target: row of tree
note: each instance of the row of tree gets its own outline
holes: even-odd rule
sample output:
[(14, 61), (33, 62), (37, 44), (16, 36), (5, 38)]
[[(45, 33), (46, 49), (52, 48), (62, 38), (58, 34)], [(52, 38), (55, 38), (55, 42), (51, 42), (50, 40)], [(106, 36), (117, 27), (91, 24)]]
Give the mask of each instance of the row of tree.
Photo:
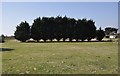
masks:
[(55, 39), (58, 41), (60, 41), (62, 38), (63, 40), (64, 41), (69, 38), (69, 41), (72, 41), (74, 38), (77, 42), (79, 40), (83, 41), (87, 39), (89, 42), (92, 39), (96, 38), (99, 41), (101, 41), (105, 35), (103, 30), (101, 28), (98, 30), (96, 30), (95, 22), (92, 20), (83, 19), (79, 19), (77, 20), (73, 18), (69, 18), (65, 16), (64, 17), (59, 16), (55, 17), (44, 17), (40, 18), (40, 17), (35, 19), (31, 27), (25, 20), (25, 22), (21, 22), (16, 28), (16, 30), (14, 34), (16, 39), (21, 41), (24, 42), (29, 39), (31, 38), (37, 41), (38, 43), (39, 41), (39, 40), (43, 39), (45, 43), (47, 39), (51, 41)]

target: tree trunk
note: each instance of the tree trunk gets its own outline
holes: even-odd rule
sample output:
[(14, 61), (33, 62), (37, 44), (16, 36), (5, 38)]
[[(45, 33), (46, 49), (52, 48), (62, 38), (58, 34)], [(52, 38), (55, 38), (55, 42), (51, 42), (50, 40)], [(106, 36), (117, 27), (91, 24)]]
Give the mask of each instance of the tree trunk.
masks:
[(61, 39), (57, 39), (57, 42), (61, 41), (59, 40)]
[(82, 39), (82, 43), (84, 40), (85, 39)]
[(44, 39), (44, 42), (46, 42), (46, 39)]
[(91, 38), (86, 39), (89, 41), (87, 42), (91, 41)]
[(49, 40), (52, 42), (52, 39)]
[(26, 40), (22, 40), (22, 42), (26, 42)]
[(63, 42), (65, 42), (65, 38), (63, 38)]
[(78, 42), (78, 39), (76, 39), (76, 42)]
[(69, 41), (72, 42), (72, 38), (70, 38)]
[(36, 41), (39, 42), (39, 40)]

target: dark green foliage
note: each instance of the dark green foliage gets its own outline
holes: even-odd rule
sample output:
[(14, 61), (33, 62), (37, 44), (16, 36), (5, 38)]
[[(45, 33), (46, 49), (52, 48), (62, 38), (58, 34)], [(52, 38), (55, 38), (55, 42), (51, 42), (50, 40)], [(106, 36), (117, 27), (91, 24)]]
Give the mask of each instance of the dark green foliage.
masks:
[(31, 28), (31, 38), (34, 38), (32, 39), (37, 40), (38, 43), (39, 41), (42, 37), (42, 29), (41, 31), (42, 25), (42, 21), (40, 17), (36, 19), (35, 19), (33, 24)]
[(58, 32), (54, 30), (58, 28), (56, 28), (55, 18), (53, 17), (49, 18), (48, 18), (46, 22), (45, 20), (46, 24), (44, 25), (47, 27), (43, 27), (48, 29), (46, 29), (47, 33), (47, 40), (48, 38), (51, 42), (54, 38), (55, 40), (55, 33)]
[(97, 34), (96, 38), (99, 42), (100, 41), (104, 38), (105, 34), (103, 30), (102, 31), (100, 27), (98, 31), (97, 29)]
[(78, 19), (75, 29), (75, 35), (76, 41), (79, 39), (83, 41), (86, 39), (89, 41), (94, 38), (96, 37), (96, 28), (94, 24), (93, 20), (88, 20), (84, 19), (80, 20), (82, 19)]
[(42, 25), (41, 30), (42, 34), (42, 38), (44, 41), (45, 43), (47, 39), (49, 39), (50, 34), (49, 27), (49, 18), (45, 17), (43, 17), (42, 20)]
[(62, 23), (62, 36), (64, 42), (68, 37), (68, 19), (65, 15), (65, 17), (63, 17), (61, 21)]
[(75, 34), (76, 28), (75, 30), (76, 24), (76, 20), (73, 18), (69, 18), (68, 21), (68, 29), (67, 27), (68, 31), (67, 33), (68, 35), (69, 41), (71, 41), (75, 38)]
[(4, 43), (5, 41), (5, 36), (2, 34), (0, 37), (0, 43)]
[(81, 40), (82, 41), (86, 40), (90, 41), (90, 40), (95, 38), (97, 34), (97, 38), (100, 42), (103, 37), (103, 33), (102, 30), (100, 30), (96, 31), (95, 22), (92, 20), (88, 20), (84, 18), (85, 19), (79, 19), (77, 20), (73, 18), (69, 18), (65, 16), (64, 17), (60, 16), (56, 16), (58, 17), (43, 17), (41, 18), (39, 17), (35, 19), (31, 27), (31, 30), (29, 24), (25, 21), (26, 22), (21, 22), (21, 24), (20, 25), (16, 27), (15, 36), (15, 38), (23, 42), (24, 42), (29, 39), (32, 38), (38, 42), (42, 39), (45, 43), (48, 40), (53, 41), (51, 40), (57, 39), (55, 40), (60, 41), (62, 38), (64, 42), (66, 39), (70, 39), (68, 40), (71, 41), (74, 39), (77, 41)]
[(30, 39), (30, 28), (29, 24), (25, 21), (26, 22), (21, 22), (19, 26), (16, 27), (16, 30), (14, 34), (15, 35), (15, 39), (19, 40), (20, 41), (24, 42), (29, 39)]
[(105, 30), (105, 34), (108, 35), (117, 33), (118, 29), (110, 27), (106, 27)]
[(88, 32), (87, 39), (89, 42), (90, 40), (95, 38), (96, 36), (96, 31), (95, 22), (92, 20), (88, 20), (87, 23), (88, 27), (87, 34)]
[(53, 27), (53, 32), (54, 34), (53, 35), (55, 39), (57, 39), (58, 42), (61, 38), (62, 39), (64, 31), (63, 29), (64, 29), (63, 25), (62, 18), (61, 16), (57, 16), (55, 19), (55, 25)]

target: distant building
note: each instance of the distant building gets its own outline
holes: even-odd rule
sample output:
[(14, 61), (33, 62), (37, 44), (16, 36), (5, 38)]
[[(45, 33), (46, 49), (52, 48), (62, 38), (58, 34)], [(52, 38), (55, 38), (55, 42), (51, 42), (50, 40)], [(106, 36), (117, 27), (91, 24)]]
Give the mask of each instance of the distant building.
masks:
[(115, 35), (111, 35), (110, 34), (109, 38), (113, 39), (118, 37)]

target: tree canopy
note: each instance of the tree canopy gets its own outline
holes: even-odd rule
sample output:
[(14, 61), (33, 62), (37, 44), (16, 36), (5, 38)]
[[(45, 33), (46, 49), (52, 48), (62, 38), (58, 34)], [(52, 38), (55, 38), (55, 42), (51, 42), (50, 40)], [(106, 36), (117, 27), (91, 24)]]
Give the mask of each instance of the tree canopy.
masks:
[(118, 29), (117, 28), (107, 27), (105, 29), (105, 34), (108, 35), (117, 33)]
[(105, 34), (103, 30), (102, 31), (101, 26), (98, 31), (97, 29), (97, 33), (96, 38), (99, 42), (100, 41), (104, 38)]
[[(92, 19), (88, 20), (84, 18), (85, 19), (77, 19), (77, 20), (73, 18), (69, 18), (65, 16), (64, 17), (60, 16), (56, 16), (58, 17), (39, 17), (33, 20), (35, 21), (33, 22), (32, 26), (28, 26), (30, 25), (25, 21), (26, 22), (21, 22), (19, 26), (16, 27), (15, 36), (16, 39), (21, 41), (24, 42), (29, 39), (32, 38), (38, 42), (42, 39), (42, 41), (43, 39), (45, 43), (47, 39), (51, 41), (55, 39), (58, 41), (60, 41), (62, 38), (64, 42), (65, 40), (68, 39), (70, 40), (68, 41), (72, 41), (74, 38), (77, 42), (79, 40), (83, 41), (87, 39), (89, 41), (95, 38), (96, 36), (98, 40), (101, 41), (104, 36), (99, 33), (103, 33), (103, 30), (99, 29), (101, 30), (96, 30), (95, 22)], [(101, 36), (102, 36), (101, 38), (100, 36)], [(99, 40), (99, 36), (100, 38)]]
[(16, 27), (16, 30), (14, 34), (15, 35), (15, 39), (19, 40), (23, 42), (24, 42), (29, 39), (30, 39), (30, 28), (29, 24), (25, 21), (26, 22), (21, 22), (20, 25)]

